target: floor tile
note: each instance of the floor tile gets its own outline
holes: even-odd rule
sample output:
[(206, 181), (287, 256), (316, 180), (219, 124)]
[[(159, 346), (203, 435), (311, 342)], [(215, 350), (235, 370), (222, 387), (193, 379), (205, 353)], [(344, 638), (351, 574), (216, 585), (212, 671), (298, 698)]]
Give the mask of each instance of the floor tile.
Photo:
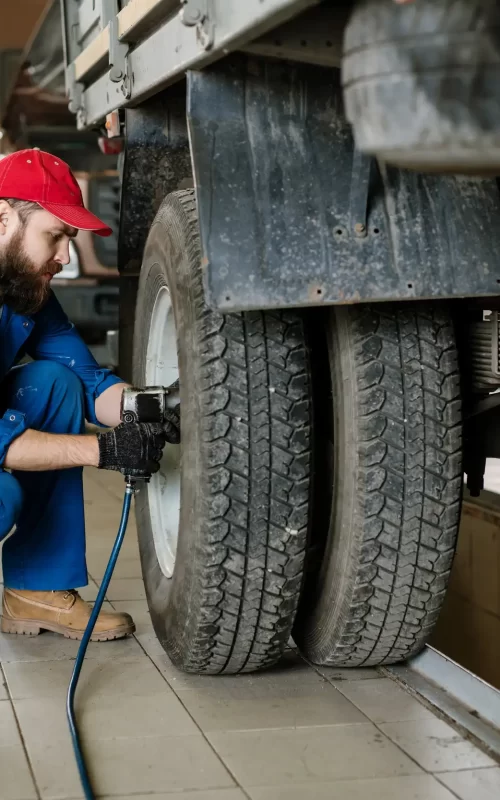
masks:
[[(141, 578), (142, 574), (140, 562), (137, 556), (129, 557), (125, 558), (120, 555), (113, 574), (114, 578)], [(100, 581), (104, 575), (108, 562), (108, 558), (90, 556), (87, 561), (89, 574), (96, 580)]]
[[(200, 736), (130, 739), (88, 740), (85, 745), (91, 777), (96, 791), (99, 795), (129, 795), (154, 792), (225, 788), (234, 786), (233, 780), (205, 740)], [(28, 750), (37, 782), (43, 798), (74, 798), (82, 795), (70, 742), (43, 741), (41, 732), (38, 742), (28, 742)]]
[[(118, 495), (115, 499), (114, 496), (110, 491), (113, 486), (108, 480), (109, 473), (101, 471), (93, 471), (91, 468), (84, 471), (84, 487), (91, 491), (87, 494), (94, 498), (97, 494), (106, 494), (111, 502), (113, 499), (118, 500)], [(119, 472), (118, 475), (119, 479), (116, 484), (116, 487), (121, 489), (121, 493), (123, 498), (124, 478)]]
[(111, 606), (117, 611), (131, 614), (136, 625), (136, 631), (137, 635), (148, 634), (155, 634), (146, 600), (126, 600), (120, 601), (114, 600)]
[(90, 757), (95, 765), (96, 785), (99, 793), (120, 793), (157, 792), (166, 790), (202, 789), (234, 787), (234, 783), (231, 777), (205, 740), (200, 735), (186, 737), (158, 737), (154, 739), (128, 739), (93, 742), (89, 749)]
[[(83, 697), (78, 696), (76, 704), (77, 717), (83, 736), (101, 739), (136, 738), (175, 736), (190, 736), (199, 734), (198, 728), (180, 702), (173, 693), (164, 691), (160, 694), (144, 696), (128, 695), (125, 702), (116, 695), (97, 696), (91, 693)], [(30, 732), (45, 727), (51, 737), (65, 739), (69, 736), (64, 702), (56, 703), (53, 697), (15, 700), (15, 708), (22, 728), (29, 742), (31, 736)]]
[(84, 478), (84, 486), (86, 510), (87, 511), (97, 506), (105, 509), (111, 506), (119, 505), (119, 501), (118, 497), (108, 491), (106, 487), (96, 481), (89, 481)]
[[(66, 712), (65, 695), (64, 693), (59, 697), (49, 697), (14, 701), (16, 712), (23, 734), (24, 743), (28, 749), (32, 745), (36, 745), (43, 741), (43, 736), (47, 737), (52, 743), (70, 744), (70, 736)], [(85, 705), (78, 698), (76, 702), (76, 715), (79, 723)]]
[(146, 598), (144, 584), (142, 578), (116, 578), (112, 577), (107, 593), (107, 597), (111, 602), (127, 600), (143, 600)]
[(24, 751), (21, 745), (16, 746), (0, 747), (0, 796), (1, 800), (35, 800), (37, 795)]
[(120, 509), (119, 505), (112, 502), (107, 502), (109, 497), (106, 493), (102, 493), (102, 497), (106, 505), (97, 498), (90, 497), (86, 502), (85, 515), (87, 539), (91, 541), (93, 537), (100, 536), (104, 530), (111, 535), (116, 535), (120, 519)]
[(95, 480), (87, 480), (87, 476), (84, 476), (84, 484), (86, 507), (90, 508), (95, 505), (100, 505), (104, 507), (119, 504), (119, 499), (117, 495), (110, 493), (106, 486), (103, 485), (101, 481)]
[(344, 681), (338, 685), (339, 691), (353, 703), (372, 721), (378, 723), (425, 719), (435, 719), (433, 712), (427, 708), (390, 678), (379, 678), (374, 680), (350, 681)]
[(372, 724), (363, 724), (291, 730), (214, 733), (207, 733), (208, 738), (239, 783), (245, 787), (258, 786), (269, 786), (338, 780), (352, 778), (385, 777), (416, 774), (421, 772), (418, 766), (387, 739)]
[(137, 632), (134, 635), (138, 645), (147, 656), (152, 659), (162, 675), (167, 679), (165, 672), (156, 663), (156, 659), (160, 659), (165, 655), (165, 651), (156, 636), (153, 629), (148, 627), (144, 632), (144, 626), (139, 625)]
[[(87, 537), (87, 551), (90, 553), (94, 551), (96, 545), (100, 552), (105, 541), (110, 555), (113, 543), (116, 536), (120, 519), (120, 510), (117, 508), (104, 512), (100, 509), (96, 509), (92, 514), (86, 513), (85, 518)], [(124, 542), (123, 548), (128, 549)], [(103, 550), (103, 558), (105, 551)]]
[(437, 718), (433, 720), (422, 720), (410, 722), (389, 723), (380, 725), (380, 729), (394, 742), (428, 772), (443, 772), (492, 766), (496, 763), (471, 743), (467, 741), (450, 726)]
[[(30, 661), (75, 660), (79, 644), (76, 640), (67, 639), (60, 635), (44, 631), (40, 636), (30, 637), (15, 635), (0, 634), (0, 662), (4, 664), (9, 662)], [(115, 661), (120, 659), (141, 656), (142, 652), (133, 636), (128, 638), (109, 642), (100, 642), (90, 643), (86, 655), (87, 660)]]
[[(109, 543), (104, 549), (102, 542), (99, 542), (87, 549), (87, 563), (88, 573), (98, 586), (102, 580), (110, 557), (112, 545), (112, 540), (108, 537), (104, 539)], [(118, 561), (115, 568), (114, 575), (117, 579), (142, 578), (142, 573), (140, 569), (140, 561), (137, 546), (132, 544), (128, 547), (123, 549), (120, 557), (127, 563), (137, 565), (133, 574), (120, 574), (120, 566)], [(91, 566), (97, 562), (101, 567), (94, 570)]]
[[(123, 696), (124, 699), (133, 696), (144, 696), (164, 693), (169, 694), (171, 689), (155, 667), (145, 656), (141, 655), (138, 659), (113, 661), (86, 660), (83, 666), (78, 688), (78, 696), (81, 702), (100, 696)], [(66, 693), (73, 668), (74, 662), (60, 660), (51, 662), (24, 662), (3, 664), (10, 692), (14, 700), (21, 699), (53, 697), (60, 697)]]
[(69, 736), (63, 742), (59, 739), (50, 739), (41, 731), (33, 731), (31, 739), (25, 742), (37, 785), (43, 800), (66, 800), (66, 798), (81, 798), (83, 794), (72, 746)]
[(334, 684), (347, 681), (361, 681), (378, 679), (382, 677), (381, 673), (375, 668), (347, 668), (341, 669), (324, 667), (316, 667), (317, 671)]
[(222, 685), (209, 689), (179, 691), (178, 695), (181, 700), (203, 731), (243, 731), (264, 729), (293, 728), (354, 723), (367, 723), (366, 717), (328, 682), (289, 686), (285, 681), (280, 685), (257, 681), (253, 684), (236, 687), (226, 687)]
[(126, 600), (114, 600), (112, 603), (112, 607), (119, 612), (127, 612), (131, 614), (135, 617), (143, 617), (149, 620), (151, 619), (147, 601), (144, 597), (144, 599)]
[(177, 737), (198, 735), (200, 731), (188, 712), (173, 693), (167, 694), (164, 688), (162, 694), (143, 696), (128, 696), (125, 702), (120, 704), (116, 696), (96, 698), (85, 704), (81, 711), (82, 729), (97, 738), (140, 738), (173, 736)]
[[(87, 474), (87, 469), (84, 472), (84, 489), (86, 496), (86, 505), (90, 499), (103, 502), (103, 497), (107, 499), (108, 505), (112, 503), (116, 504), (120, 502), (118, 496), (109, 491), (108, 487), (103, 481), (101, 476), (105, 476), (102, 471), (101, 474), (94, 477)], [(123, 491), (125, 484), (123, 481), (122, 488), (122, 501), (123, 499)]]
[(278, 665), (271, 669), (262, 672), (237, 675), (193, 675), (183, 673), (176, 669), (160, 645), (158, 653), (151, 653), (152, 659), (175, 691), (190, 689), (214, 689), (227, 691), (232, 688), (240, 688), (244, 686), (255, 686), (265, 683), (280, 686), (302, 686), (305, 682), (324, 685), (326, 680), (307, 664), (294, 656), (286, 655)]
[[(133, 800), (247, 800), (247, 796), (241, 789), (233, 788), (227, 789), (215, 789), (204, 791), (183, 791), (179, 792), (141, 795), (118, 795), (105, 795), (102, 800)], [(431, 798), (428, 800), (435, 800)]]
[(95, 601), (97, 594), (99, 588), (96, 582), (89, 578), (89, 584), (86, 586), (78, 588), (78, 591), (83, 600), (92, 602)]
[(7, 700), (8, 698), (7, 687), (6, 685), (4, 675), (3, 677), (1, 666), (0, 667), (0, 701)]
[(310, 800), (456, 800), (452, 794), (435, 779), (431, 776), (425, 775), (409, 776), (377, 779), (338, 781), (331, 783), (308, 783), (306, 787), (290, 785), (279, 787), (256, 787), (248, 790), (251, 800), (302, 800), (306, 797)]
[[(122, 511), (122, 503), (114, 504), (112, 497), (106, 506), (98, 506), (91, 508), (87, 503), (85, 509), (87, 540), (93, 550), (100, 550), (104, 553), (106, 549), (110, 552), (116, 538)], [(121, 547), (120, 556), (132, 546), (137, 548), (138, 542), (137, 530), (133, 516), (131, 514), (124, 539)], [(104, 520), (106, 525), (101, 525)]]
[[(87, 542), (87, 555), (89, 560), (95, 559), (108, 562), (111, 554), (116, 534), (116, 529), (101, 533), (99, 536), (89, 538)], [(138, 544), (135, 536), (131, 536), (125, 539), (120, 552), (120, 558), (139, 560), (139, 555)]]
[(104, 471), (91, 468), (87, 468), (84, 472), (84, 480), (85, 484), (90, 490), (94, 486), (104, 489), (111, 497), (121, 502), (123, 502), (124, 480), (121, 474), (110, 471)]
[[(0, 747), (5, 747), (13, 745), (21, 745), (21, 742), (14, 713), (13, 708), (9, 700), (0, 701)], [(0, 782), (1, 780), (1, 773), (0, 775)]]
[(445, 773), (439, 774), (439, 780), (452, 790), (460, 800), (498, 800), (500, 797), (500, 767), (489, 768), (473, 770), (462, 770), (457, 772)]

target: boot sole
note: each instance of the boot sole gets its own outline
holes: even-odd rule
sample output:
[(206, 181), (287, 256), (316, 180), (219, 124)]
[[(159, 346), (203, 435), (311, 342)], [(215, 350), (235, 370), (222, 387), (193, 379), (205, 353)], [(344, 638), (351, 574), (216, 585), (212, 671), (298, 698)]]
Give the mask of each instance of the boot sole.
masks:
[[(34, 636), (38, 635), (44, 631), (49, 631), (60, 634), (66, 638), (79, 641), (83, 638), (84, 631), (76, 631), (55, 623), (51, 623), (35, 620), (13, 620), (2, 616), (0, 626), (0, 632), (7, 634), (13, 634), (30, 636)], [(102, 632), (94, 633), (91, 637), (90, 641), (95, 642), (109, 641), (123, 638), (134, 633), (136, 629), (135, 624)]]

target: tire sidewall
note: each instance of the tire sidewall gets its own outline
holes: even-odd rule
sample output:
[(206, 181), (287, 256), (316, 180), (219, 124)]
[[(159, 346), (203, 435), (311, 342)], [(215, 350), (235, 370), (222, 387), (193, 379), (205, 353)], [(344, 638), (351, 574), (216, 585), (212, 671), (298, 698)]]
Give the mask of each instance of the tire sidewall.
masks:
[[(200, 260), (199, 251), (183, 239), (169, 205), (165, 204), (153, 224), (146, 245), (138, 292), (134, 346), (134, 381), (137, 386), (145, 385), (145, 370), (152, 311), (159, 290), (165, 286), (170, 292), (176, 328), (180, 388), (181, 420), (181, 488), (179, 530), (176, 558), (172, 578), (167, 578), (161, 570), (155, 550), (147, 490), (141, 491), (136, 499), (136, 513), (140, 552), (148, 602), (156, 634), (173, 659), (183, 648), (182, 640), (190, 627), (190, 609), (198, 605), (189, 601), (196, 590), (196, 559), (192, 557), (196, 549), (200, 534), (200, 522), (203, 518), (203, 477), (208, 472), (202, 462), (201, 393), (197, 337), (201, 296), (201, 274), (197, 277), (192, 265), (192, 259)], [(176, 206), (175, 195), (170, 200), (172, 207)]]
[[(350, 311), (344, 307), (328, 311), (324, 332), (327, 342), (332, 399), (331, 410), (333, 417), (333, 451), (331, 513), (324, 554), (318, 573), (308, 580), (301, 603), (300, 615), (296, 630), (297, 638), (300, 643), (306, 637), (308, 651), (312, 648), (315, 653), (323, 653), (326, 660), (330, 647), (331, 640), (342, 636), (345, 619), (353, 599), (363, 538), (363, 521), (360, 517), (358, 504), (359, 446), (358, 438), (359, 430), (356, 412), (357, 402), (357, 386), (355, 369), (352, 359), (352, 343), (350, 335)], [(318, 663), (322, 662), (323, 656), (318, 656)]]

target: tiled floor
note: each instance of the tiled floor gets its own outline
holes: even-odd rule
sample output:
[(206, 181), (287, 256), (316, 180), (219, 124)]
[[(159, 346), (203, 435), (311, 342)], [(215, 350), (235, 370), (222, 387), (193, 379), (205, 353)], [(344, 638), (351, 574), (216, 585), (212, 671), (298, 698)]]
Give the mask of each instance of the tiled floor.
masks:
[[(154, 636), (144, 598), (134, 526), (132, 522), (109, 594), (109, 602), (117, 609), (128, 609), (136, 618), (137, 634), (132, 640), (91, 645), (76, 702), (95, 783), (100, 796), (141, 800), (288, 800), (434, 800), (496, 800), (500, 795), (500, 769), (492, 760), (388, 678), (372, 670), (313, 670), (290, 651), (280, 668), (262, 675), (224, 678), (186, 676), (173, 669)], [(0, 636), (0, 759), (0, 800), (75, 799), (82, 797), (65, 719), (65, 694), (78, 644), (47, 633), (35, 638)], [(86, 476), (89, 569), (93, 580), (83, 596), (93, 600), (106, 564), (119, 519), (122, 485), (120, 476), (89, 471)]]

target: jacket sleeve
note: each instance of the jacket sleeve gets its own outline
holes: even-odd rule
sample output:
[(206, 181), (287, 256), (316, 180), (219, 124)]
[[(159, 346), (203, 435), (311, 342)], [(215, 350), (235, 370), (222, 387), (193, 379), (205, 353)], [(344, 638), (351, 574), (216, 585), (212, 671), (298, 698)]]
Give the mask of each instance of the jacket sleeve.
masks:
[(73, 370), (80, 378), (84, 386), (86, 402), (86, 417), (89, 422), (99, 425), (95, 412), (95, 401), (108, 387), (124, 381), (112, 374), (110, 370), (101, 368), (67, 316), (53, 293), (42, 309), (33, 316), (34, 328), (26, 343), (26, 351), (34, 360), (49, 360), (58, 362)]
[(25, 415), (17, 410), (7, 409), (4, 414), (0, 419), (0, 471), (2, 471), (7, 452), (12, 442), (22, 434), (27, 428)]

